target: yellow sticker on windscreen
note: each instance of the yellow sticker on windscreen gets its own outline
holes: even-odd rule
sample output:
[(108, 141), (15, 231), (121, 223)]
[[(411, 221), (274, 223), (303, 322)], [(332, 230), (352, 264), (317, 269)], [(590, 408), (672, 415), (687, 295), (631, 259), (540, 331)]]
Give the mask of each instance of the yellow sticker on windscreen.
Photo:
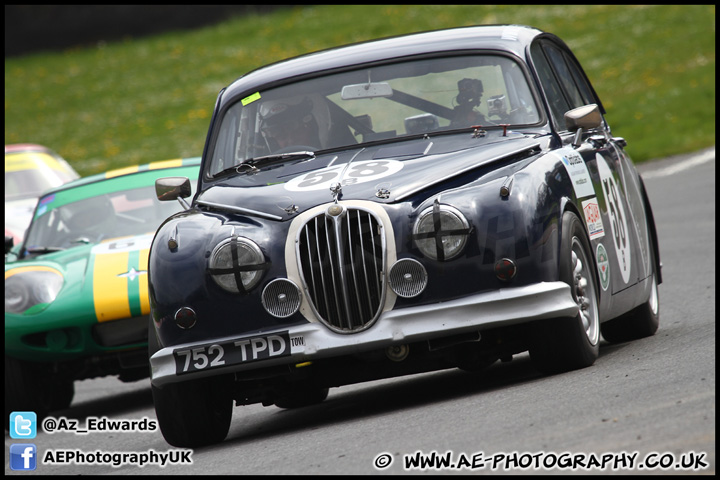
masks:
[(257, 92), (241, 100), (242, 105), (245, 106), (261, 98), (260, 94), (261, 93)]

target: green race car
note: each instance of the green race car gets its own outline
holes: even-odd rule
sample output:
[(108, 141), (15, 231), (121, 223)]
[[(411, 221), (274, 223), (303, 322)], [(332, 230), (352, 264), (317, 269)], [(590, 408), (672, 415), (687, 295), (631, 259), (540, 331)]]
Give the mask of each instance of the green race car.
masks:
[(148, 252), (156, 230), (167, 217), (184, 209), (178, 202), (160, 202), (155, 191), (155, 179), (170, 176), (198, 178), (200, 158), (162, 161), (123, 169), (83, 178), (45, 192), (39, 199), (23, 244), (15, 245), (6, 236), (5, 281), (5, 418), (13, 411), (35, 411), (40, 418), (51, 411), (69, 407), (74, 394), (73, 381), (117, 374), (122, 381), (134, 381), (148, 376), (147, 337), (149, 310), (147, 272)]

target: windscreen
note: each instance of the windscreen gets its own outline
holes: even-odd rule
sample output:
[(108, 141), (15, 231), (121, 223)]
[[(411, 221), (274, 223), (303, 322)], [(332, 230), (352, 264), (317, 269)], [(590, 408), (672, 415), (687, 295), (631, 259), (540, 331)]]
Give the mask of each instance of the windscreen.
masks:
[[(68, 201), (53, 195), (41, 199), (36, 215), (29, 229), (25, 245), (25, 250), (64, 249), (83, 244), (97, 243), (109, 239), (128, 236), (154, 233), (164, 220), (182, 209), (178, 202), (160, 202), (156, 197), (154, 186), (146, 186), (140, 188), (102, 193), (92, 196), (79, 196)], [(65, 194), (70, 197), (72, 191)]]
[(497, 125), (518, 126), (536, 124), (540, 121), (539, 111), (523, 71), (513, 59), (499, 55), (464, 55), (448, 57), (424, 58), (336, 73), (252, 93), (225, 111), (212, 147), (212, 157), (207, 174), (213, 176), (247, 160), (263, 156), (305, 151), (316, 152), (327, 149), (350, 147), (369, 142), (413, 135), (461, 129), (479, 125), (486, 127)]

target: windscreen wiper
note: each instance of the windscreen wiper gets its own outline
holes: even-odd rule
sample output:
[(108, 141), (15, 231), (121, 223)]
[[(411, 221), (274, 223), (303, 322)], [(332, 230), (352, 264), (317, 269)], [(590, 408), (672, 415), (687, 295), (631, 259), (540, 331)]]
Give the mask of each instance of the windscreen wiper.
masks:
[(65, 248), (59, 247), (46, 247), (42, 246), (40, 247), (30, 247), (25, 250), (27, 253), (34, 254), (40, 254), (51, 253), (65, 250)]
[(234, 172), (239, 174), (246, 173), (253, 173), (258, 172), (259, 168), (283, 163), (294, 160), (315, 158), (315, 153), (311, 151), (296, 151), (294, 152), (272, 154), (248, 159), (239, 164), (224, 170), (215, 175), (216, 177), (230, 174)]
[[(41, 254), (52, 253), (68, 249), (64, 247), (48, 246), (33, 246), (28, 248), (24, 251), (30, 254)], [(92, 243), (88, 237), (83, 236), (75, 239), (68, 243), (75, 244), (84, 244), (86, 245)]]

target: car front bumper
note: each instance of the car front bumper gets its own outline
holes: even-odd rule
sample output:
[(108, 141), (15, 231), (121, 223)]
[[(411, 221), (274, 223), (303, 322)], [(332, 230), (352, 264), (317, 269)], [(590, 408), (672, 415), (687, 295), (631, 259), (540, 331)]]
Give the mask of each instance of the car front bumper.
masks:
[(577, 316), (578, 306), (571, 296), (570, 287), (562, 282), (545, 282), (522, 287), (502, 289), (435, 304), (391, 310), (383, 313), (373, 327), (359, 333), (347, 334), (334, 333), (319, 322), (290, 327), (281, 331), (227, 338), (219, 338), (214, 342), (176, 345), (158, 350), (150, 359), (152, 384), (159, 388), (165, 384), (239, 371), (244, 371), (284, 364), (298, 364), (318, 359), (359, 353), (390, 346), (440, 338), (463, 333), (551, 318)]

